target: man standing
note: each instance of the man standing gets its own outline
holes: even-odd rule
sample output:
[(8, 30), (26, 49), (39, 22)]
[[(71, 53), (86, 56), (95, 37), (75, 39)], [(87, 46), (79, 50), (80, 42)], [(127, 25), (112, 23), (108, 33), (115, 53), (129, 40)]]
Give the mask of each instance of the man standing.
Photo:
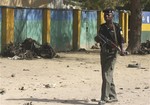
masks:
[(95, 41), (99, 43), (100, 43), (101, 49), (100, 55), (101, 57), (101, 62), (102, 76), (102, 80), (101, 97), (101, 102), (100, 100), (99, 105), (102, 105), (106, 103), (116, 102), (118, 101), (115, 89), (115, 85), (113, 79), (114, 66), (116, 61), (118, 49), (120, 53), (123, 57), (124, 53), (123, 48), (123, 43), (122, 30), (119, 24), (113, 22), (114, 12), (114, 10), (110, 8), (109, 8), (105, 10), (104, 11), (103, 10), (104, 14), (105, 23), (100, 25), (99, 31), (97, 36), (95, 37)]

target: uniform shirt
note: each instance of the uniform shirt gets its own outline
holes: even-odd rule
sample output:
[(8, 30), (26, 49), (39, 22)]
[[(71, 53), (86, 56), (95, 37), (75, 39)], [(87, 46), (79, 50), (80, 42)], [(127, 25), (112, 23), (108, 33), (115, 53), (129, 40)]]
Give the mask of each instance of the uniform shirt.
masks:
[[(99, 34), (99, 35), (103, 35), (105, 37), (110, 40), (117, 45), (121, 46), (123, 44), (121, 43), (125, 43), (124, 42), (122, 35), (123, 33), (122, 32), (122, 28), (118, 25), (120, 24), (114, 23), (116, 34), (116, 39), (115, 36), (114, 29), (109, 29), (106, 24), (105, 22), (104, 24), (100, 25)], [(112, 49), (112, 47), (106, 44), (106, 48), (111, 49)], [(103, 41), (100, 42), (102, 46), (104, 43)]]

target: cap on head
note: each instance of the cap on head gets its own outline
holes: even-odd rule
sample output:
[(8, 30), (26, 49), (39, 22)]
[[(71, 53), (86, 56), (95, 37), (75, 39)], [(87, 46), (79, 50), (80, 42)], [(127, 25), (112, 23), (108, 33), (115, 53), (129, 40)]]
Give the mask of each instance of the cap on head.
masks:
[(106, 8), (106, 9), (102, 11), (105, 13), (110, 13), (114, 14), (114, 9), (110, 8)]

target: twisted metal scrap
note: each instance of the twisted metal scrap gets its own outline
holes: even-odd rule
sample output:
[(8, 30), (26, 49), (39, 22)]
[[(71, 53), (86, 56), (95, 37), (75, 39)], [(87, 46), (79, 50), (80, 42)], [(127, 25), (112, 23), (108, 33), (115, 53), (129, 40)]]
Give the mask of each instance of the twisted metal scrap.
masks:
[(1, 55), (3, 56), (1, 57), (14, 57), (18, 59), (29, 59), (38, 58), (38, 56), (42, 57), (43, 58), (53, 58), (56, 54), (56, 53), (52, 47), (47, 43), (46, 43), (42, 45), (41, 45), (37, 42), (34, 40), (30, 38), (26, 38), (28, 39), (25, 39), (23, 43), (20, 44), (20, 43), (17, 44), (11, 43), (5, 48)]

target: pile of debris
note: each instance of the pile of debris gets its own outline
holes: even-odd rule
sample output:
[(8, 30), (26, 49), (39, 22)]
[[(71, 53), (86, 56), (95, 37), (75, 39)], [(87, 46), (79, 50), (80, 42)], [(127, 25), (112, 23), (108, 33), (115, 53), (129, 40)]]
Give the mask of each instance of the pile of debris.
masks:
[(144, 43), (142, 43), (140, 48), (137, 53), (138, 54), (142, 55), (149, 54), (150, 54), (150, 41), (148, 40)]
[(56, 53), (52, 47), (47, 43), (46, 43), (42, 45), (41, 45), (37, 42), (34, 40), (30, 38), (26, 38), (28, 39), (25, 39), (23, 43), (19, 44), (21, 43), (16, 44), (10, 43), (4, 50), (1, 55), (3, 56), (1, 57), (14, 57), (18, 59), (30, 59), (42, 57), (43, 58), (53, 58), (56, 54)]

